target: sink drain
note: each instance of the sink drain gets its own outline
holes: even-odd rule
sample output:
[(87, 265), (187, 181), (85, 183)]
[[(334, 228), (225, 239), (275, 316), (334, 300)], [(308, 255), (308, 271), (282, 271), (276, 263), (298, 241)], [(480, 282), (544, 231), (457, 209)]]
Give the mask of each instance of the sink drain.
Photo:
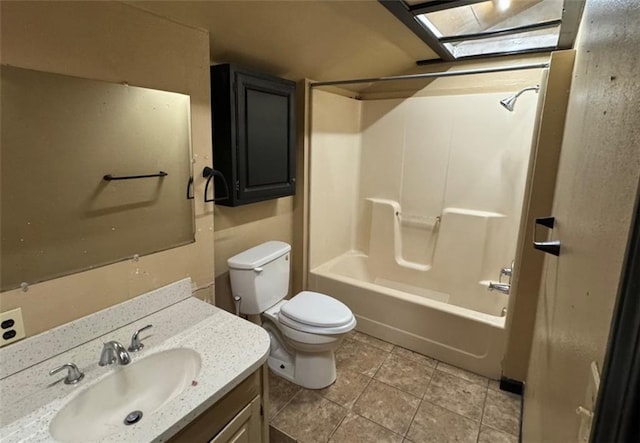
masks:
[(143, 415), (142, 411), (137, 410), (130, 413), (125, 417), (124, 422), (125, 425), (132, 425), (140, 421)]

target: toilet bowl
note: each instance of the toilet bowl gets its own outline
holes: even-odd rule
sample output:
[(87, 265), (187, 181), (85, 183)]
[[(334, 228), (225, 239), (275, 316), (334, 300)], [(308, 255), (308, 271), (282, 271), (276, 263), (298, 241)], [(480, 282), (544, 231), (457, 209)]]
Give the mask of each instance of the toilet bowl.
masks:
[[(276, 348), (283, 347), (280, 353), (275, 352), (271, 353), (268, 362), (270, 368), (277, 374), (297, 384), (310, 389), (321, 389), (335, 382), (336, 374), (334, 351), (340, 344), (344, 336), (355, 327), (356, 321), (352, 313), (345, 305), (326, 295), (312, 292), (301, 292), (290, 300), (280, 302), (263, 314), (263, 327), (269, 331)], [(342, 311), (346, 315), (330, 317), (327, 311)], [(295, 305), (294, 314), (287, 314), (291, 305)], [(325, 317), (319, 314), (325, 306)], [(326, 325), (321, 324), (326, 319)], [(286, 357), (282, 358), (286, 350)], [(315, 317), (316, 321), (309, 318)]]
[(271, 337), (271, 347), (268, 365), (274, 373), (294, 383), (309, 389), (321, 389), (333, 383), (336, 377), (336, 371), (334, 351), (340, 344), (344, 336), (356, 326), (356, 320), (349, 308), (339, 301), (327, 295), (309, 291), (303, 291), (288, 300), (283, 300), (288, 291), (290, 246), (283, 242), (271, 241), (255, 247), (228, 259), (233, 296), (240, 299), (240, 312), (246, 314), (260, 314), (262, 325)]

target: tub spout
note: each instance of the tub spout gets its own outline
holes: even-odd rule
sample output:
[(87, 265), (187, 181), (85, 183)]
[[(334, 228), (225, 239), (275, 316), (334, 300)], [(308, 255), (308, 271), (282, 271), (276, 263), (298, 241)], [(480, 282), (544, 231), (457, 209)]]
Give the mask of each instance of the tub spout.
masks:
[(496, 290), (505, 294), (509, 294), (510, 289), (510, 285), (508, 284), (499, 283), (489, 282), (488, 290), (491, 291)]

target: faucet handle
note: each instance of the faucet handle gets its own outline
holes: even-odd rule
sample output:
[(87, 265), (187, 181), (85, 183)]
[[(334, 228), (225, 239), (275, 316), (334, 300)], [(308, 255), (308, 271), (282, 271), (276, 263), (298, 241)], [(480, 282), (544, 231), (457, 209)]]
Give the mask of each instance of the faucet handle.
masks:
[(64, 384), (76, 384), (84, 378), (84, 373), (82, 373), (74, 363), (67, 363), (50, 371), (48, 375), (53, 375), (65, 369), (68, 369), (67, 375), (64, 380)]
[(131, 339), (131, 342), (129, 348), (128, 346), (128, 351), (131, 352), (137, 352), (143, 349), (144, 348), (144, 344), (140, 341), (139, 337), (139, 333), (152, 327), (152, 326), (153, 325), (149, 324), (140, 329), (135, 331)]
[(508, 277), (508, 284), (511, 284), (511, 280), (513, 275), (514, 266), (514, 262), (512, 261), (511, 265), (507, 267), (505, 267), (500, 270), (499, 281), (501, 284), (502, 282), (502, 277), (504, 276)]

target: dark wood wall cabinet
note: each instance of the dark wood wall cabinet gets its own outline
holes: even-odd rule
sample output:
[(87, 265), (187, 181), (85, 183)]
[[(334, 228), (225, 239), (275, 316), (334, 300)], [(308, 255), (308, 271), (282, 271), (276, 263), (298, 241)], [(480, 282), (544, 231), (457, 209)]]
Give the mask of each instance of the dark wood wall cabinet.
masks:
[(295, 107), (295, 82), (247, 70), (228, 64), (210, 66), (211, 85), (214, 168), (222, 173), (228, 184), (230, 193), (227, 199), (224, 185), (215, 177), (215, 187), (216, 205), (235, 206), (272, 199), (295, 194), (295, 154), (296, 132)]

